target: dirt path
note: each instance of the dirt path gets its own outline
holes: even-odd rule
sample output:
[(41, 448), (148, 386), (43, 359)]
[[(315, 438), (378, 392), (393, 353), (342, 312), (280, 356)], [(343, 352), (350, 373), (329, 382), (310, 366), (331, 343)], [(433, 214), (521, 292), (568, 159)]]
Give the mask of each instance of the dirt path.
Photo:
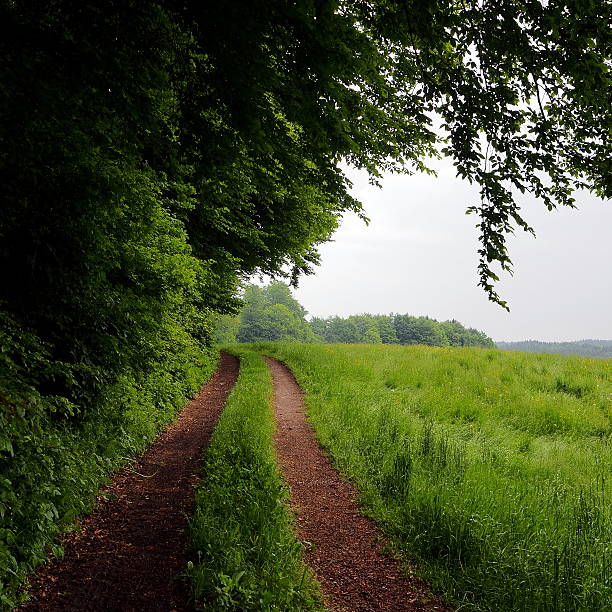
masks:
[(64, 537), (65, 559), (43, 567), (32, 580), (32, 601), (21, 610), (65, 612), (70, 611), (164, 612), (190, 610), (187, 604), (188, 586), (175, 578), (186, 568), (185, 540), (186, 515), (190, 513), (203, 449), (208, 443), (227, 396), (237, 377), (238, 360), (223, 353), (218, 371), (197, 397), (182, 411), (177, 420), (164, 431), (142, 457), (118, 474), (106, 491), (117, 498), (101, 504), (82, 522), (80, 530)]
[(303, 395), (293, 376), (285, 366), (270, 358), (265, 358), (273, 374), (277, 420), (276, 449), (282, 471), (291, 491), (291, 499), (297, 514), (299, 540), (310, 542), (312, 546), (306, 553), (306, 561), (314, 571), (321, 584), (326, 604), (331, 610), (356, 612), (361, 611), (440, 611), (448, 609), (439, 599), (431, 595), (426, 585), (414, 576), (406, 577), (395, 560), (381, 552), (382, 539), (372, 521), (360, 515), (354, 487), (340, 476), (315, 440), (312, 427), (305, 421)]

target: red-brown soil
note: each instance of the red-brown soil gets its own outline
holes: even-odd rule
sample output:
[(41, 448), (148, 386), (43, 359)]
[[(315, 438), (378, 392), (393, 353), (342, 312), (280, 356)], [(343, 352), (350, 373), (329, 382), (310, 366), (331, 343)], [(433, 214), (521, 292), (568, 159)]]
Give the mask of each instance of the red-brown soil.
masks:
[(297, 517), (298, 538), (306, 543), (306, 561), (313, 570), (321, 585), (326, 606), (335, 611), (387, 611), (391, 612), (449, 610), (437, 597), (433, 596), (425, 584), (414, 576), (402, 571), (398, 562), (382, 551), (384, 541), (372, 522), (361, 514), (356, 500), (357, 492), (351, 484), (340, 477), (316, 441), (311, 427), (305, 419), (303, 395), (293, 376), (285, 366), (274, 360), (266, 358), (274, 379), (277, 423), (276, 450), (282, 472), (291, 490), (291, 498)]
[(101, 501), (92, 514), (81, 522), (79, 530), (64, 536), (65, 558), (43, 567), (31, 581), (31, 601), (21, 609), (31, 611), (79, 611), (164, 612), (189, 610), (188, 598), (189, 588), (178, 576), (186, 567), (186, 518), (192, 509), (194, 489), (202, 463), (202, 451), (207, 446), (227, 396), (238, 375), (238, 360), (223, 353), (218, 371), (200, 393), (180, 414), (177, 420), (166, 429), (143, 455), (120, 472), (105, 490), (111, 501)]

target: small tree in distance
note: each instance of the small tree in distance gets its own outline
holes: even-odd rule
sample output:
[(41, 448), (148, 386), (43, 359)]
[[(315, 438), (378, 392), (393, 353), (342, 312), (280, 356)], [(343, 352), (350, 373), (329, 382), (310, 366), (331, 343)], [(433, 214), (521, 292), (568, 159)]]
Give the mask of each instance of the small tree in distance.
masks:
[(235, 341), (244, 342), (287, 340), (306, 342), (312, 342), (316, 340), (316, 336), (305, 319), (306, 311), (292, 295), (288, 286), (280, 281), (276, 281), (263, 288), (255, 285), (246, 286), (243, 297), (244, 303), (242, 310), (239, 314)]

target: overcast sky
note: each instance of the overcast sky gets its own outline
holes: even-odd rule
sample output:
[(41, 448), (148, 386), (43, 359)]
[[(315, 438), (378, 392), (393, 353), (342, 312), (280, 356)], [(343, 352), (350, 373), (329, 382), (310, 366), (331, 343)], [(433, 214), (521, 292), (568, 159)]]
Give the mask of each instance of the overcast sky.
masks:
[(465, 215), (466, 206), (477, 202), (477, 191), (457, 178), (449, 161), (434, 163), (439, 177), (390, 175), (384, 178), (382, 189), (370, 186), (365, 175), (349, 172), (354, 184), (354, 195), (363, 202), (371, 223), (367, 227), (356, 216), (347, 216), (332, 242), (321, 247), (322, 263), (313, 276), (303, 278), (295, 295), (311, 315), (321, 316), (395, 312), (429, 316), (441, 320), (454, 318), (466, 325), (478, 328), (497, 340), (535, 339), (557, 341), (591, 338), (612, 339), (612, 202), (603, 202), (587, 194), (578, 194), (579, 211), (568, 209), (548, 212), (540, 202), (526, 198), (520, 201), (526, 218), (536, 231), (536, 239), (521, 232), (510, 240), (510, 255), (514, 263), (515, 277), (504, 276), (498, 286), (498, 293), (510, 304), (510, 314), (489, 302), (477, 284), (477, 217)]

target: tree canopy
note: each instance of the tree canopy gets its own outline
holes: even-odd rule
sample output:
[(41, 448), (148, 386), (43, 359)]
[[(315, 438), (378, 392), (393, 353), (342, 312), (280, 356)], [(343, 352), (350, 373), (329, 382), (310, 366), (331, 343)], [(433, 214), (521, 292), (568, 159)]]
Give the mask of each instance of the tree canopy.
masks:
[(289, 288), (286, 284), (276, 281), (263, 288), (255, 285), (246, 286), (243, 296), (243, 306), (239, 315), (233, 320), (225, 316), (217, 322), (217, 339), (226, 343), (286, 340), (313, 342), (316, 338), (305, 319), (306, 311), (292, 295)]
[[(536, 0), (484, 2), (436, 0), (336, 1), (332, 0), (197, 2), (192, 1), (75, 3), (64, 0), (52, 3), (4, 2), (0, 94), (3, 192), (2, 259), (7, 275), (1, 298), (29, 313), (32, 291), (52, 293), (94, 291), (102, 273), (113, 286), (145, 280), (147, 260), (107, 246), (130, 243), (135, 250), (147, 231), (185, 241), (207, 278), (197, 288), (206, 305), (225, 309), (234, 290), (236, 273), (282, 273), (289, 265), (295, 277), (318, 261), (316, 246), (330, 237), (344, 211), (360, 211), (339, 162), (366, 169), (375, 181), (384, 170), (422, 170), (425, 157), (438, 152), (451, 157), (460, 176), (479, 184), (482, 198), (470, 208), (480, 219), (480, 285), (496, 300), (494, 262), (511, 269), (504, 237), (515, 227), (530, 228), (513, 198), (513, 190), (534, 192), (549, 207), (572, 204), (572, 187), (582, 185), (607, 198), (611, 193), (610, 116), (611, 4), (604, 1)], [(70, 308), (54, 295), (47, 308)], [(159, 245), (171, 257), (178, 246)], [(166, 265), (152, 275), (171, 274)]]

